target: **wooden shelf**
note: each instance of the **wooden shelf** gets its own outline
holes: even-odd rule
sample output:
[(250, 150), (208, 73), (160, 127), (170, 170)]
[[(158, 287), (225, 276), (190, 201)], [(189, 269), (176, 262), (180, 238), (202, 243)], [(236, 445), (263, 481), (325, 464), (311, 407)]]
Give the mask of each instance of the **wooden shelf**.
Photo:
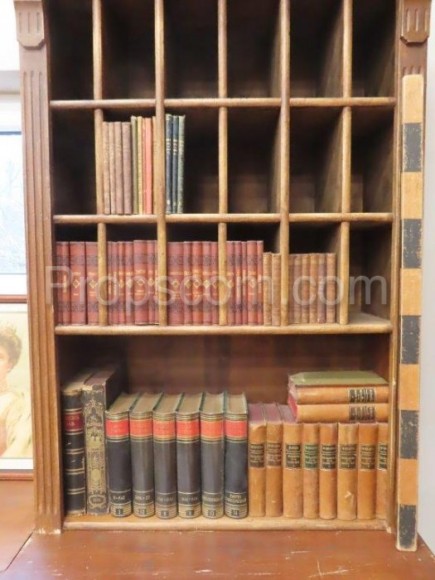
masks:
[(386, 530), (386, 522), (382, 520), (360, 520), (346, 521), (342, 520), (300, 519), (292, 519), (281, 517), (249, 517), (238, 520), (224, 517), (217, 519), (208, 519), (201, 516), (194, 519), (183, 519), (179, 517), (167, 520), (163, 520), (156, 517), (142, 518), (131, 516), (124, 518), (115, 518), (109, 515), (99, 516), (66, 516), (63, 527), (67, 530), (168, 530), (176, 531), (215, 530), (247, 530), (253, 531), (258, 530)]

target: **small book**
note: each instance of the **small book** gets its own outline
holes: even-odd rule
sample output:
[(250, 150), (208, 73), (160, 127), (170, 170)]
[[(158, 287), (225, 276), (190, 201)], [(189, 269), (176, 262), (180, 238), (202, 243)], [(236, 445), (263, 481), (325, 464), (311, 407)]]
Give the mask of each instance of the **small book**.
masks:
[(153, 126), (151, 118), (144, 118), (144, 139), (145, 143), (144, 148), (145, 174), (145, 188), (144, 209), (144, 213), (149, 215), (153, 213), (153, 136)]
[(358, 519), (368, 520), (374, 519), (376, 510), (376, 456), (378, 429), (378, 424), (360, 424), (358, 430), (358, 480), (357, 503), (357, 515)]
[(176, 434), (176, 411), (181, 400), (182, 395), (174, 394), (164, 394), (153, 412), (154, 460), (155, 494), (155, 509), (157, 517), (164, 519), (169, 519), (177, 516), (177, 457)]
[(201, 409), (200, 417), (201, 433), (201, 469), (202, 491), (202, 512), (205, 517), (214, 519), (222, 517), (224, 512), (224, 393), (217, 394), (205, 393)]
[(249, 429), (248, 438), (248, 488), (249, 510), (249, 516), (258, 517), (266, 516), (266, 507), (265, 503), (266, 495), (266, 470), (265, 459), (266, 437), (266, 421), (264, 411), (263, 403), (248, 404)]
[(137, 398), (137, 394), (131, 394), (121, 393), (112, 405), (105, 411), (106, 442), (109, 500), (111, 515), (115, 517), (125, 517), (132, 514), (132, 473), (129, 420), (129, 412)]
[(213, 242), (207, 241), (202, 241), (202, 270), (203, 292), (203, 325), (212, 325), (212, 308), (213, 310), (211, 291), (212, 265), (212, 246)]
[(131, 240), (125, 243), (125, 322), (128, 326), (134, 324), (134, 306), (135, 308), (134, 297), (134, 244)]
[(154, 466), (153, 435), (153, 411), (158, 403), (162, 395), (153, 393), (143, 393), (137, 400), (130, 412), (129, 418), (130, 422), (130, 437), (132, 468), (132, 491), (133, 511), (135, 516), (140, 517), (149, 517), (155, 514)]
[(319, 425), (315, 423), (310, 424), (308, 423), (303, 425), (303, 449), (302, 453), (303, 475), (303, 517), (307, 519), (315, 519), (319, 517), (319, 460), (320, 436)]
[(200, 430), (200, 412), (203, 396), (202, 392), (197, 394), (184, 394), (176, 413), (177, 451), (177, 477), (178, 513), (180, 517), (191, 519), (201, 515), (201, 453)]
[(133, 287), (134, 307), (134, 324), (139, 325), (149, 324), (148, 306), (150, 290), (148, 286), (148, 272), (147, 267), (148, 263), (147, 248), (147, 241), (143, 240), (134, 240), (133, 245), (133, 261), (134, 283)]
[(303, 518), (303, 483), (302, 460), (303, 425), (296, 423), (289, 407), (285, 405), (280, 405), (280, 410), (283, 421), (283, 516), (290, 518)]
[(282, 419), (278, 405), (274, 403), (264, 405), (266, 422), (267, 422), (266, 433), (266, 516), (270, 516), (274, 517), (282, 515), (282, 497), (283, 493), (282, 486), (282, 451), (283, 429)]
[(380, 519), (386, 519), (388, 514), (388, 462), (389, 440), (389, 429), (387, 423), (378, 424), (377, 445), (376, 470), (376, 517)]
[(357, 458), (358, 436), (358, 424), (344, 424), (340, 423), (338, 429), (338, 445), (337, 480), (337, 518), (343, 520), (351, 520), (356, 519), (357, 513)]
[(320, 425), (319, 472), (319, 517), (322, 519), (335, 519), (337, 514), (337, 448), (338, 428), (337, 423), (325, 423)]
[(248, 452), (248, 408), (245, 394), (228, 394), (226, 398), (225, 419), (225, 482), (224, 501), (225, 515), (235, 519), (240, 519), (248, 516), (248, 470), (247, 466)]

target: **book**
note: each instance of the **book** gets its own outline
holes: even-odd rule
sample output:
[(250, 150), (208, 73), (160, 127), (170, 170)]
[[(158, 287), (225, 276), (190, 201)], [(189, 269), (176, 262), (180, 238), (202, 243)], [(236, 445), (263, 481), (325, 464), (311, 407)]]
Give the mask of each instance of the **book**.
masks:
[(125, 243), (125, 281), (124, 279), (125, 287), (125, 323), (128, 325), (134, 324), (134, 310), (135, 306), (134, 299), (134, 290), (133, 286), (134, 282), (134, 242), (129, 241)]
[(245, 394), (228, 394), (226, 398), (225, 413), (225, 470), (224, 507), (225, 515), (231, 518), (240, 519), (248, 516), (248, 470), (247, 466), (248, 452), (248, 408)]
[(388, 457), (389, 435), (388, 423), (383, 423), (378, 425), (377, 441), (376, 472), (376, 508), (375, 513), (377, 518), (382, 519), (386, 519), (388, 514)]
[(202, 513), (205, 517), (214, 519), (222, 517), (224, 512), (224, 398), (224, 394), (205, 393), (201, 409), (200, 418), (201, 444), (201, 469), (202, 491)]
[(144, 120), (144, 133), (145, 145), (144, 149), (145, 165), (145, 190), (144, 209), (144, 213), (149, 214), (153, 214), (153, 173), (154, 169), (153, 150), (153, 125), (151, 117)]
[(184, 321), (184, 306), (181, 291), (184, 278), (184, 263), (183, 250), (184, 246), (183, 242), (169, 242), (167, 245), (168, 258), (167, 256), (169, 289), (168, 318), (168, 325), (182, 325)]
[(131, 145), (132, 153), (132, 181), (133, 203), (133, 214), (139, 214), (139, 187), (138, 158), (138, 117), (132, 115), (131, 119), (131, 123), (132, 141)]
[(184, 170), (185, 148), (185, 131), (186, 119), (185, 115), (180, 115), (178, 119), (179, 119), (178, 132), (178, 152), (177, 175), (177, 213), (184, 213)]
[(140, 116), (137, 119), (137, 172), (138, 188), (137, 192), (138, 200), (138, 214), (144, 214), (144, 197), (145, 181), (144, 177), (146, 168), (145, 167), (144, 150), (145, 146), (144, 139), (144, 118)]
[(248, 486), (249, 516), (258, 517), (265, 516), (266, 510), (266, 471), (265, 458), (266, 436), (266, 421), (264, 411), (263, 403), (257, 403), (248, 405), (248, 475)]
[(142, 393), (131, 410), (129, 415), (130, 427), (130, 436), (132, 471), (132, 498), (134, 515), (138, 517), (149, 517), (155, 515), (154, 464), (153, 437), (153, 411), (160, 399), (162, 395), (153, 393)]
[(147, 262), (148, 284), (148, 319), (150, 324), (158, 324), (158, 299), (157, 270), (158, 266), (157, 247), (157, 242), (154, 240), (147, 240), (146, 245), (146, 252), (148, 263)]
[(177, 516), (177, 456), (176, 433), (176, 411), (181, 399), (181, 395), (175, 394), (164, 394), (153, 412), (153, 433), (155, 496), (155, 512), (157, 516), (162, 519), (169, 519)]
[(110, 193), (110, 214), (117, 214), (117, 203), (116, 199), (117, 191), (116, 164), (116, 158), (115, 135), (115, 124), (111, 121), (108, 125), (109, 151), (109, 171)]
[(199, 325), (203, 324), (203, 260), (202, 253), (203, 251), (202, 242), (198, 241), (193, 241), (192, 244), (192, 323), (195, 325)]
[(257, 252), (256, 261), (257, 280), (256, 283), (257, 290), (256, 295), (256, 323), (259, 325), (263, 325), (264, 321), (263, 302), (263, 262), (264, 244), (262, 240), (257, 240), (256, 245)]
[(71, 323), (70, 300), (71, 287), (70, 272), (70, 253), (69, 242), (56, 242), (55, 251), (56, 249), (56, 258), (55, 256), (56, 270), (54, 281), (56, 285), (56, 291), (55, 295), (56, 299), (56, 324), (67, 325)]
[(301, 275), (298, 286), (298, 301), (300, 302), (301, 322), (303, 324), (309, 323), (310, 319), (310, 308), (309, 304), (310, 298), (310, 254), (301, 254)]
[(307, 519), (315, 519), (319, 517), (319, 460), (320, 434), (319, 425), (315, 423), (310, 424), (308, 423), (303, 425), (303, 440), (302, 455), (303, 477), (303, 517)]
[(137, 398), (136, 394), (121, 393), (118, 397), (106, 411), (105, 416), (106, 443), (109, 501), (111, 515), (115, 517), (125, 517), (132, 514), (132, 493), (130, 433), (129, 424), (129, 411)]
[(192, 242), (188, 241), (183, 242), (183, 272), (184, 276), (182, 290), (183, 312), (183, 324), (188, 325), (192, 324), (192, 308), (193, 290), (192, 267)]
[(316, 322), (320, 324), (326, 323), (326, 278), (327, 274), (326, 259), (326, 255), (322, 253), (318, 255), (318, 270), (317, 293), (317, 318)]
[(88, 325), (99, 325), (99, 287), (98, 264), (98, 246), (97, 242), (85, 242), (86, 266), (86, 319)]
[(291, 301), (293, 305), (292, 309), (293, 313), (293, 322), (296, 324), (300, 324), (302, 321), (301, 289), (302, 263), (302, 255), (298, 254), (293, 256), (293, 277), (292, 282), (290, 286), (290, 295)]
[(247, 264), (246, 269), (247, 285), (247, 295), (245, 300), (247, 311), (247, 324), (252, 325), (257, 325), (257, 313), (258, 291), (257, 266), (257, 245), (256, 241), (248, 241), (246, 244)]
[(211, 301), (212, 311), (212, 325), (219, 325), (219, 266), (218, 243), (213, 241), (211, 248), (211, 267), (210, 290)]
[(315, 253), (309, 254), (309, 298), (308, 311), (309, 323), (312, 324), (317, 323), (318, 297), (318, 277), (319, 255)]
[(283, 516), (290, 518), (303, 518), (303, 488), (302, 455), (303, 425), (295, 423), (294, 418), (288, 406), (280, 405), (280, 410), (283, 421)]
[(179, 123), (179, 119), (178, 115), (172, 115), (172, 136), (171, 159), (171, 213), (177, 213), (178, 201), (178, 192), (177, 188), (178, 184), (178, 141)]
[(123, 171), (123, 162), (122, 139), (122, 126), (121, 122), (114, 122), (114, 137), (115, 159), (115, 207), (117, 215), (124, 215), (124, 197), (123, 186), (124, 182)]
[(332, 253), (328, 253), (326, 256), (326, 323), (336, 323), (337, 298), (337, 282), (336, 275), (337, 277), (336, 266), (336, 254)]
[(165, 122), (165, 132), (166, 154), (165, 162), (166, 184), (166, 214), (172, 213), (172, 202), (171, 198), (172, 184), (172, 128), (173, 126), (172, 115), (166, 113)]
[(110, 131), (108, 122), (103, 122), (102, 127), (103, 156), (103, 208), (104, 214), (108, 215), (112, 213), (111, 208), (111, 201), (110, 166), (110, 156), (109, 131)]
[(272, 254), (272, 326), (281, 326), (281, 254)]
[(282, 418), (277, 403), (264, 404), (265, 416), (267, 425), (266, 428), (266, 516), (270, 516), (274, 517), (282, 515), (282, 449), (283, 429)]
[(202, 323), (205, 325), (212, 325), (212, 309), (213, 309), (211, 293), (212, 263), (212, 248), (213, 242), (207, 241), (202, 241), (202, 273), (203, 295), (203, 315)]
[(125, 275), (126, 271), (125, 262), (125, 242), (119, 241), (117, 243), (117, 270), (118, 292), (118, 323), (123, 326), (126, 322), (126, 296)]
[(335, 519), (337, 514), (337, 449), (338, 427), (336, 423), (326, 423), (319, 426), (319, 438), (320, 442), (319, 453), (319, 517), (322, 519)]
[(389, 406), (387, 403), (377, 403), (372, 405), (336, 404), (328, 404), (302, 405), (296, 404), (295, 406), (291, 405), (290, 406), (298, 422), (348, 422), (352, 423), (365, 422), (384, 422), (388, 420)]
[(368, 520), (375, 518), (376, 506), (376, 459), (377, 437), (378, 424), (360, 424), (358, 428), (358, 461), (357, 468), (358, 472), (357, 503), (357, 515), (358, 519)]
[(263, 282), (262, 286), (263, 294), (263, 317), (264, 315), (263, 324), (267, 326), (272, 325), (272, 252), (265, 252), (263, 255)]
[(184, 394), (176, 413), (177, 453), (177, 483), (178, 513), (181, 518), (194, 518), (201, 515), (201, 453), (200, 430), (200, 412), (203, 396), (202, 392), (195, 394)]
[(115, 293), (114, 266), (115, 256), (115, 248), (113, 242), (107, 242), (107, 262), (108, 274), (107, 287), (108, 309), (108, 321), (109, 325), (115, 325), (115, 311), (114, 307)]
[(132, 138), (131, 129), (131, 122), (124, 122), (121, 124), (122, 134), (122, 148), (123, 170), (122, 174), (123, 176), (123, 212), (125, 215), (129, 215), (133, 213), (133, 196), (132, 173), (132, 159), (131, 142)]
[(133, 260), (134, 282), (133, 287), (134, 309), (134, 324), (140, 325), (149, 323), (148, 304), (149, 299), (148, 272), (147, 268), (148, 262), (148, 258), (147, 253), (148, 249), (146, 240), (134, 240), (133, 245)]
[(70, 323), (73, 325), (85, 325), (87, 321), (86, 290), (86, 255), (85, 242), (72, 241), (69, 243), (70, 253), (71, 283), (70, 301), (71, 311), (71, 318)]
[(356, 519), (357, 513), (357, 462), (358, 424), (346, 424), (340, 423), (338, 427), (338, 450), (337, 473), (337, 518), (343, 520), (351, 520)]
[(242, 265), (243, 259), (243, 243), (239, 241), (235, 242), (235, 281), (236, 287), (235, 310), (235, 325), (243, 325), (243, 305), (244, 307), (243, 299), (243, 269)]

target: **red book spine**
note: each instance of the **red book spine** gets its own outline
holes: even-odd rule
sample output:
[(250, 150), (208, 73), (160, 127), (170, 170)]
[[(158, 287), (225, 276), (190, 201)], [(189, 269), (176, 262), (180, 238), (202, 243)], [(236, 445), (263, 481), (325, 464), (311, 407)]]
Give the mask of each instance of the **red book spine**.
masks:
[(118, 310), (119, 324), (124, 325), (126, 321), (126, 312), (125, 305), (126, 307), (125, 268), (125, 242), (117, 242), (118, 270), (119, 296), (118, 306), (119, 306)]
[(193, 304), (192, 313), (192, 320), (194, 325), (201, 325), (203, 322), (203, 291), (202, 268), (202, 242), (193, 241), (192, 244), (192, 265), (193, 287), (193, 293), (192, 300)]
[(238, 325), (243, 325), (243, 282), (242, 278), (243, 274), (243, 270), (242, 266), (243, 256), (242, 242), (235, 242), (235, 273), (236, 295), (236, 301), (235, 324)]
[(148, 289), (147, 252), (146, 241), (140, 240), (135, 240), (133, 243), (133, 257), (134, 283), (133, 287), (134, 309), (134, 323), (138, 325), (143, 325), (148, 323)]
[(157, 244), (155, 240), (149, 240), (147, 243), (148, 269), (148, 280), (149, 302), (149, 320), (151, 324), (158, 324), (158, 301), (157, 270), (158, 261), (157, 252)]
[(263, 241), (257, 241), (256, 245), (257, 249), (257, 307), (256, 311), (257, 315), (257, 324), (262, 326), (264, 321), (263, 310), (263, 261), (264, 245)]
[(228, 241), (226, 245), (227, 258), (226, 291), (227, 307), (228, 321), (228, 325), (235, 325), (235, 301), (236, 295), (235, 272), (235, 242)]
[(98, 288), (98, 249), (97, 242), (85, 242), (86, 260), (86, 282), (87, 304), (87, 323), (90, 325), (99, 325), (99, 311)]
[(86, 325), (86, 286), (85, 282), (86, 278), (86, 257), (85, 242), (70, 242), (70, 258), (72, 282), (71, 291), (71, 325)]
[(212, 325), (219, 325), (219, 275), (218, 252), (218, 243), (213, 241), (211, 248), (211, 287), (212, 309)]
[(212, 250), (212, 242), (208, 241), (202, 242), (203, 284), (203, 325), (212, 325), (212, 312), (211, 289), (211, 280), (212, 266), (211, 264), (212, 258), (211, 254)]
[(58, 269), (56, 272), (55, 281), (57, 285), (56, 292), (56, 319), (58, 324), (65, 325), (70, 324), (71, 317), (70, 314), (70, 293), (71, 289), (70, 280), (70, 257), (69, 242), (56, 242), (56, 266)]
[(257, 245), (255, 241), (249, 241), (246, 243), (247, 253), (247, 297), (246, 301), (247, 311), (247, 321), (249, 325), (253, 325), (257, 324), (257, 250)]
[(134, 249), (133, 242), (130, 241), (125, 243), (125, 283), (126, 305), (126, 324), (134, 324), (134, 296), (133, 292), (134, 272)]
[(248, 324), (249, 320), (248, 313), (248, 299), (249, 301), (248, 292), (248, 246), (246, 242), (243, 242), (242, 245), (242, 324), (244, 325)]
[(186, 241), (184, 243), (183, 260), (184, 264), (183, 271), (184, 275), (182, 296), (183, 300), (183, 316), (184, 324), (188, 325), (192, 324), (192, 291), (193, 287), (192, 272), (192, 242)]
[(107, 267), (108, 279), (107, 283), (108, 317), (108, 321), (109, 325), (113, 325), (113, 303), (112, 305), (113, 297), (113, 279), (112, 281), (113, 273), (113, 242), (107, 242)]
[(180, 291), (183, 280), (184, 274), (183, 243), (181, 242), (170, 242), (168, 245), (168, 276), (169, 292), (168, 319), (168, 324), (173, 325), (182, 325), (184, 321), (184, 307)]

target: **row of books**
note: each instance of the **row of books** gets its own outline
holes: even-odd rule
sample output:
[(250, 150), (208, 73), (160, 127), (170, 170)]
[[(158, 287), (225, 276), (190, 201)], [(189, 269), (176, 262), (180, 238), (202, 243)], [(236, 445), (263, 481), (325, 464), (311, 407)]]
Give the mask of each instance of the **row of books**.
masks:
[(185, 143), (185, 115), (178, 115), (166, 114), (166, 161), (165, 165), (166, 173), (166, 213), (183, 213), (184, 209), (184, 175)]
[(298, 422), (388, 422), (389, 404), (389, 387), (386, 380), (372, 371), (318, 371), (316, 372), (302, 372), (289, 376), (288, 387), (288, 404)]

